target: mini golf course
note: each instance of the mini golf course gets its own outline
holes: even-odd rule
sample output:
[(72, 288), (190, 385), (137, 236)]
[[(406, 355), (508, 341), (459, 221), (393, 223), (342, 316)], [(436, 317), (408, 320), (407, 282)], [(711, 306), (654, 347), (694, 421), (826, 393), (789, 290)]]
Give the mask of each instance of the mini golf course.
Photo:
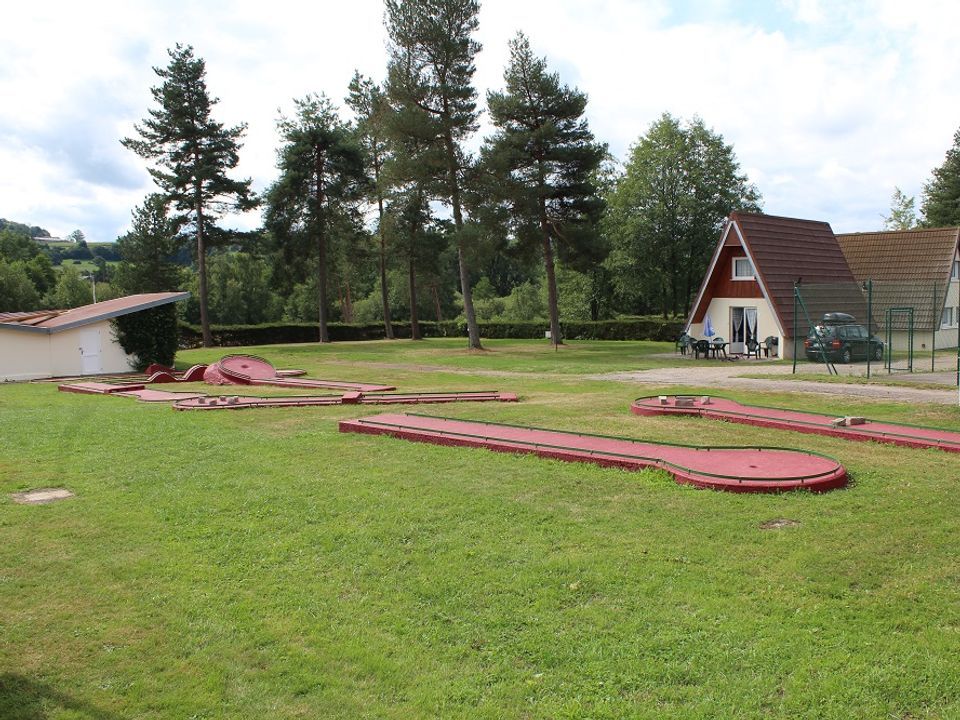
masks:
[(362, 404), (429, 404), (459, 402), (517, 402), (516, 394), (493, 391), (475, 391), (473, 392), (411, 393), (370, 393), (356, 392), (339, 395), (270, 397), (230, 396), (210, 397), (201, 395), (180, 399), (173, 406), (175, 410), (212, 410), (262, 408), (326, 406), (336, 405)]
[[(382, 391), (393, 390), (393, 386), (351, 382), (294, 378), (305, 373), (301, 370), (277, 370), (267, 361), (254, 356), (230, 355), (209, 366), (197, 365), (182, 373), (161, 365), (152, 365), (138, 378), (102, 378), (98, 381), (67, 382), (57, 388), (64, 392), (132, 397), (144, 402), (172, 402), (175, 410), (204, 410), (325, 406), (335, 405), (392, 404), (411, 405), (462, 402), (517, 402), (516, 394), (490, 390), (484, 391), (396, 393)], [(201, 381), (220, 386), (229, 385), (247, 386), (262, 385), (296, 388), (317, 388), (347, 390), (340, 395), (309, 395), (270, 397), (227, 395), (214, 396), (196, 392), (174, 392), (149, 388), (148, 384), (195, 382)]]
[(340, 431), (392, 437), (441, 445), (481, 448), (503, 452), (535, 455), (547, 458), (634, 470), (657, 468), (669, 472), (678, 483), (734, 492), (771, 493), (802, 489), (821, 492), (845, 486), (848, 478), (844, 467), (834, 459), (814, 453), (777, 448), (745, 447), (701, 447), (656, 443), (596, 435), (562, 432), (537, 428), (410, 414), (393, 414), (389, 413), (339, 422)]
[(359, 383), (334, 380), (295, 378), (286, 373), (277, 370), (271, 363), (260, 357), (245, 355), (229, 355), (207, 367), (203, 374), (203, 379), (207, 384), (222, 385), (251, 385), (314, 389), (326, 389), (362, 392), (373, 392), (395, 390), (394, 386)]
[(768, 407), (746, 405), (721, 397), (651, 396), (639, 398), (633, 402), (631, 409), (634, 414), (647, 416), (660, 415), (684, 415), (778, 429), (843, 438), (849, 440), (878, 442), (914, 448), (936, 448), (949, 452), (960, 452), (960, 432), (934, 428), (875, 421), (864, 418), (836, 416)]

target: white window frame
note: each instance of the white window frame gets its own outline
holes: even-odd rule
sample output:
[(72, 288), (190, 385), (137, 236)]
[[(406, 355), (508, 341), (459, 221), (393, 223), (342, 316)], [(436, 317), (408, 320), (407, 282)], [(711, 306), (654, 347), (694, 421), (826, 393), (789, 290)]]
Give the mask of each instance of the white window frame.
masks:
[[(744, 256), (733, 257), (732, 270), (732, 280), (737, 281), (752, 281), (756, 279), (755, 274), (755, 269), (752, 262), (749, 257)], [(751, 273), (749, 276), (743, 275), (738, 275), (737, 270), (738, 261), (745, 261), (750, 267)]]
[(955, 259), (952, 264), (950, 279), (951, 281), (955, 281), (960, 280), (960, 260)]
[(956, 327), (957, 325), (957, 309), (952, 306), (945, 306), (941, 318), (941, 329)]

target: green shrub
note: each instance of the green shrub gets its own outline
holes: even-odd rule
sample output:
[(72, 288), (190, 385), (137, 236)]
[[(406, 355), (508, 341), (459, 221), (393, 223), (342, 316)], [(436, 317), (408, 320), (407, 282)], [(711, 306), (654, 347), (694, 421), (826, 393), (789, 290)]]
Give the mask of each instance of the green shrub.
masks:
[(152, 363), (158, 363), (172, 367), (178, 344), (178, 328), (175, 304), (169, 304), (117, 317), (112, 322), (116, 338), (126, 353), (133, 356), (133, 369), (141, 371)]

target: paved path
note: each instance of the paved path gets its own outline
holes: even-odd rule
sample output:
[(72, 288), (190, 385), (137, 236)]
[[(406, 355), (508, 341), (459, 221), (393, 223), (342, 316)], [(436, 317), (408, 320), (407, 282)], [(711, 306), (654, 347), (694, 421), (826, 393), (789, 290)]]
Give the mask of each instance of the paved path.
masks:
[[(590, 379), (663, 386), (680, 385), (713, 388), (720, 390), (731, 388), (773, 392), (784, 391), (804, 393), (838, 395), (854, 398), (904, 402), (920, 402), (957, 405), (959, 400), (957, 390), (944, 390), (870, 384), (843, 384), (791, 379), (791, 369), (789, 365), (761, 367), (728, 365), (713, 367), (697, 366), (655, 369), (642, 371), (620, 372), (589, 376)], [(746, 374), (762, 374), (770, 376), (763, 379), (740, 377)]]

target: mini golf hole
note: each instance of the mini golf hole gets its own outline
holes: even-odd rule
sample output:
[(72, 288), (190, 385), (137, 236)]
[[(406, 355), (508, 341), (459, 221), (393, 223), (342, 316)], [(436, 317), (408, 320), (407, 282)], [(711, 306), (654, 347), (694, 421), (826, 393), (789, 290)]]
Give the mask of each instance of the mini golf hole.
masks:
[(69, 498), (74, 497), (74, 493), (62, 488), (40, 488), (11, 494), (11, 498), (15, 503), (24, 504), (45, 504)]
[(799, 522), (791, 519), (783, 518), (776, 518), (764, 522), (759, 525), (760, 529), (769, 530), (780, 529), (788, 527), (796, 527), (800, 525)]

